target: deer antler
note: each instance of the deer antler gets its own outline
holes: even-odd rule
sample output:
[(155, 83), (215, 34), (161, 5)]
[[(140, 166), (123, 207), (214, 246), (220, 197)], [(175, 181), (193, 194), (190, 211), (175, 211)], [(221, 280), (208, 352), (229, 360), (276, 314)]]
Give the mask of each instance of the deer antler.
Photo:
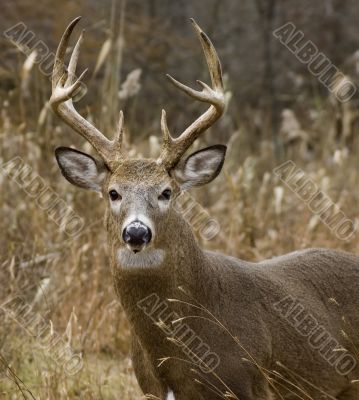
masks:
[(109, 168), (113, 167), (121, 158), (121, 148), (123, 125), (123, 115), (121, 111), (120, 115), (119, 126), (116, 134), (114, 140), (110, 140), (101, 133), (97, 128), (92, 125), (75, 110), (72, 99), (82, 83), (81, 81), (87, 70), (86, 70), (76, 79), (75, 73), (84, 32), (83, 30), (73, 50), (68, 67), (65, 66), (64, 60), (70, 37), (74, 29), (81, 17), (78, 17), (69, 24), (64, 33), (57, 49), (52, 75), (52, 94), (50, 99), (50, 103), (54, 112), (58, 115), (72, 128), (87, 140), (99, 154)]
[(192, 18), (191, 21), (197, 33), (202, 46), (209, 70), (212, 84), (212, 88), (200, 80), (196, 81), (202, 87), (202, 91), (197, 91), (181, 83), (169, 75), (166, 75), (174, 85), (191, 97), (202, 102), (209, 103), (210, 105), (209, 109), (196, 120), (177, 138), (173, 138), (168, 129), (165, 110), (162, 111), (161, 126), (163, 137), (163, 143), (161, 153), (158, 161), (164, 165), (168, 169), (173, 168), (179, 161), (186, 151), (199, 136), (219, 119), (223, 112), (225, 107), (224, 90), (222, 76), (221, 65), (216, 50), (208, 37), (196, 23)]

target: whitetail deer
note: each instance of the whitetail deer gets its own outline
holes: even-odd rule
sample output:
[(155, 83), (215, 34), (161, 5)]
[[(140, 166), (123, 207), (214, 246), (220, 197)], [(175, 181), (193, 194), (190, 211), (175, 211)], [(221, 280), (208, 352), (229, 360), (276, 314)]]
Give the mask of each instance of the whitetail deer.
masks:
[(151, 398), (185, 400), (213, 400), (222, 398), (246, 400), (293, 399), (316, 399), (359, 400), (359, 385), (351, 382), (359, 377), (359, 370), (353, 357), (359, 353), (359, 257), (348, 253), (319, 249), (305, 250), (258, 263), (252, 263), (200, 249), (190, 227), (173, 205), (176, 197), (183, 190), (211, 182), (219, 173), (224, 161), (226, 147), (221, 145), (206, 148), (184, 158), (184, 154), (194, 141), (222, 115), (225, 106), (221, 67), (216, 51), (206, 34), (193, 22), (208, 64), (212, 86), (199, 81), (202, 91), (196, 91), (169, 77), (173, 84), (193, 98), (208, 104), (210, 108), (175, 139), (169, 133), (164, 110), (161, 123), (163, 138), (162, 150), (158, 159), (127, 159), (121, 149), (123, 122), (122, 112), (117, 135), (110, 141), (75, 110), (72, 99), (82, 80), (74, 77), (83, 34), (75, 45), (67, 70), (64, 59), (70, 36), (79, 19), (75, 19), (67, 28), (58, 47), (53, 71), (51, 104), (54, 111), (93, 146), (101, 159), (97, 159), (73, 149), (60, 147), (56, 151), (57, 160), (64, 177), (74, 185), (102, 193), (107, 205), (106, 221), (115, 287), (131, 326), (133, 346), (133, 364), (140, 387)]

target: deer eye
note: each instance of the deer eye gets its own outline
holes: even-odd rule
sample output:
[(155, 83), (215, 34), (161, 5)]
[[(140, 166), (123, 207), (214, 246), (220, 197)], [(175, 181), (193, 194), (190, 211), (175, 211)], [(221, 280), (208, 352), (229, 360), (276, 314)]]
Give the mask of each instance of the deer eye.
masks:
[(170, 198), (172, 193), (170, 189), (167, 189), (163, 191), (159, 197), (159, 200), (163, 200), (168, 201)]
[(120, 194), (115, 190), (111, 190), (110, 189), (109, 194), (111, 201), (121, 200), (122, 198)]

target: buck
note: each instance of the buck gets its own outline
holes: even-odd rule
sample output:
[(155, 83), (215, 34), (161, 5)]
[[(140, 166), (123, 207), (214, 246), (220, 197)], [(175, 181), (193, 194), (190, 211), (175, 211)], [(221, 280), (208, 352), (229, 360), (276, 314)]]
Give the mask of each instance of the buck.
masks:
[(176, 198), (182, 191), (209, 183), (219, 174), (224, 162), (226, 147), (222, 145), (212, 146), (185, 157), (186, 152), (198, 137), (219, 119), (225, 107), (225, 100), (220, 61), (211, 41), (193, 20), (193, 25), (203, 49), (210, 73), (211, 86), (198, 80), (201, 90), (193, 90), (169, 76), (173, 84), (194, 99), (207, 104), (209, 108), (177, 137), (171, 136), (163, 110), (161, 123), (163, 145), (158, 159), (128, 159), (121, 149), (123, 130), (123, 116), (121, 112), (118, 130), (113, 140), (107, 138), (75, 110), (72, 100), (81, 83), (83, 74), (76, 80), (75, 75), (82, 35), (75, 45), (67, 68), (64, 60), (71, 33), (78, 22), (78, 17), (66, 29), (57, 50), (53, 71), (51, 105), (56, 114), (93, 146), (100, 157), (96, 158), (73, 149), (61, 147), (56, 150), (57, 161), (63, 175), (70, 183), (102, 194), (107, 206), (105, 217), (115, 288), (129, 321), (132, 334), (132, 357), (135, 373), (142, 391), (149, 398), (172, 400), (215, 400), (221, 398), (248, 400), (294, 399), (320, 399), (359, 400), (357, 359), (359, 346), (359, 257), (350, 253), (321, 249), (304, 250), (256, 263), (248, 262), (200, 248), (189, 225), (174, 205)]

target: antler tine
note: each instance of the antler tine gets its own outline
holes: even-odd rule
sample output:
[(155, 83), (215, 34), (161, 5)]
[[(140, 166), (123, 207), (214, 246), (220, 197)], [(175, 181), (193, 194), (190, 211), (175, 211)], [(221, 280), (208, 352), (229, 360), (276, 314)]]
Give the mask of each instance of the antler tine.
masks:
[(223, 92), (223, 85), (222, 70), (221, 66), (216, 50), (208, 36), (203, 32), (194, 19), (190, 19), (199, 37), (209, 70), (211, 79), (212, 85), (215, 89), (222, 90)]
[(124, 126), (124, 115), (122, 109), (120, 112), (118, 124), (117, 129), (114, 140), (120, 143), (122, 143), (123, 138)]
[(81, 44), (82, 44), (85, 31), (83, 30), (81, 33), (79, 38), (73, 50), (70, 60), (68, 68), (68, 81), (67, 85), (70, 86), (76, 81), (76, 70), (80, 52)]
[[(82, 83), (82, 79), (87, 70), (85, 70), (76, 80), (76, 68), (79, 56), (80, 49), (83, 38), (84, 31), (83, 30), (72, 52), (68, 68), (66, 68), (64, 60), (71, 34), (81, 17), (77, 17), (67, 27), (61, 39), (56, 53), (52, 76), (52, 94), (50, 99), (50, 103), (55, 113), (59, 115), (61, 119), (82, 136), (90, 143), (99, 154), (109, 168), (114, 168), (121, 158), (121, 143), (122, 135), (118, 133), (112, 141), (107, 138), (75, 110), (72, 99), (78, 89)], [(120, 122), (123, 124), (123, 115), (121, 114)], [(121, 126), (120, 132), (123, 131)]]
[(161, 125), (163, 137), (163, 142), (161, 154), (158, 161), (164, 165), (168, 170), (175, 166), (186, 151), (199, 136), (219, 119), (223, 112), (225, 107), (224, 91), (221, 66), (216, 50), (208, 37), (196, 23), (192, 18), (191, 21), (197, 33), (205, 56), (211, 79), (212, 87), (201, 81), (196, 82), (202, 87), (202, 91), (195, 90), (181, 83), (171, 76), (166, 75), (175, 86), (188, 95), (196, 100), (210, 104), (209, 109), (196, 120), (177, 138), (172, 138), (168, 130), (165, 111), (162, 115)]
[(66, 71), (64, 60), (69, 41), (71, 35), (76, 25), (80, 21), (81, 17), (79, 16), (72, 21), (67, 27), (61, 39), (56, 52), (52, 76), (52, 89), (54, 90), (56, 86)]
[(168, 128), (166, 112), (163, 108), (162, 112), (161, 121), (161, 128), (163, 135), (163, 139), (164, 143), (166, 143), (170, 145), (173, 141), (170, 133)]

